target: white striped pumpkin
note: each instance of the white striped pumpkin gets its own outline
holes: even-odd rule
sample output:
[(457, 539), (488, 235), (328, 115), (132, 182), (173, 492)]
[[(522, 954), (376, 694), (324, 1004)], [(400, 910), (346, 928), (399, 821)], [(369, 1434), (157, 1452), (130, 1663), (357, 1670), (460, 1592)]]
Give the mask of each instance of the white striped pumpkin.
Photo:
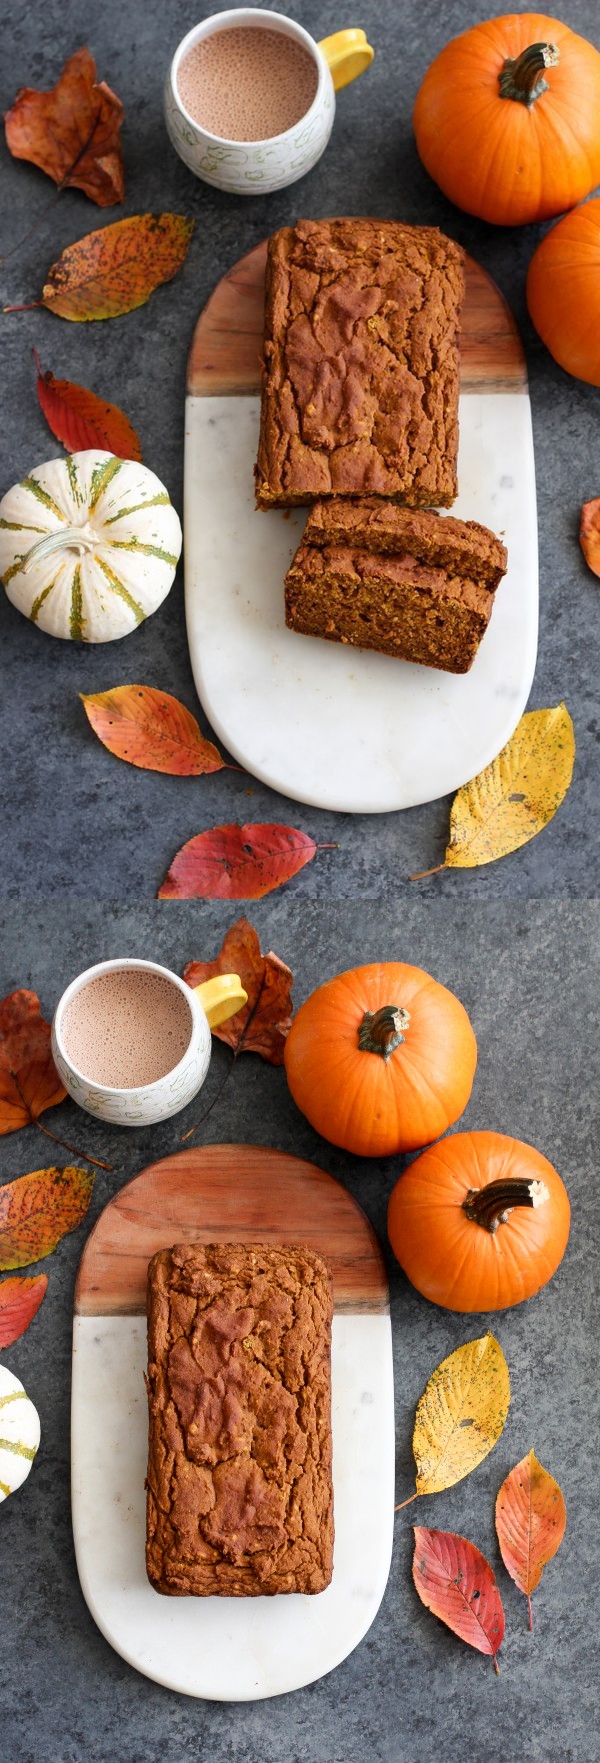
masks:
[(0, 1365), (0, 1503), (26, 1481), (40, 1442), (40, 1423), (37, 1411), (17, 1377), (6, 1366)]
[(0, 572), (8, 597), (17, 609), (45, 631), (57, 637), (95, 643), (122, 638), (156, 610), (170, 590), (181, 551), (182, 538), (179, 518), (160, 479), (142, 465), (93, 448), (37, 466), (0, 501)]

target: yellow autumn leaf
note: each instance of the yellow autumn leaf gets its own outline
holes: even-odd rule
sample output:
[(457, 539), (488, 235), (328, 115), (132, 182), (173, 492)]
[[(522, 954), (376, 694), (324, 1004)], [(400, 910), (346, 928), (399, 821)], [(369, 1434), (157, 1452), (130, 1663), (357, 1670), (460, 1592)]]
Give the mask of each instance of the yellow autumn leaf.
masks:
[(487, 1334), (458, 1348), (437, 1367), (430, 1378), (417, 1406), (413, 1442), (413, 1450), (417, 1469), (415, 1497), (444, 1490), (465, 1477), (481, 1462), (493, 1447), (503, 1430), (510, 1402), (510, 1384), (508, 1368), (500, 1345), (491, 1334)]
[(411, 878), (415, 880), (447, 867), (469, 868), (495, 861), (515, 851), (535, 837), (553, 817), (563, 800), (571, 781), (575, 756), (575, 738), (572, 720), (565, 703), (556, 706), (527, 713), (521, 719), (511, 738), (494, 761), (456, 793), (451, 811), (450, 836), (443, 864)]

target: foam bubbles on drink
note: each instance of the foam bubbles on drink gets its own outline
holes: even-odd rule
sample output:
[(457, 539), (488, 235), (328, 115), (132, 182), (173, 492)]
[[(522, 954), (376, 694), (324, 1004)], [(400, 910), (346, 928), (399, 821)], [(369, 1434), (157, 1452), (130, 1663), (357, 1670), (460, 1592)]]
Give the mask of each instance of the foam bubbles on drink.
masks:
[(79, 1072), (98, 1085), (123, 1089), (135, 1089), (154, 1082), (165, 1076), (179, 1063), (189, 1045), (192, 1029), (191, 1011), (185, 997), (173, 983), (158, 974), (134, 968), (109, 970), (80, 988), (66, 1006), (62, 1016), (61, 1033), (67, 1056)]
[(194, 44), (183, 58), (177, 77), (178, 90), (185, 108), (200, 126), (218, 137), (242, 142), (268, 139), (289, 129), (305, 115), (315, 97), (318, 83), (318, 69), (312, 55), (296, 40), (274, 29), (258, 27), (235, 27), (230, 30), (217, 31)]

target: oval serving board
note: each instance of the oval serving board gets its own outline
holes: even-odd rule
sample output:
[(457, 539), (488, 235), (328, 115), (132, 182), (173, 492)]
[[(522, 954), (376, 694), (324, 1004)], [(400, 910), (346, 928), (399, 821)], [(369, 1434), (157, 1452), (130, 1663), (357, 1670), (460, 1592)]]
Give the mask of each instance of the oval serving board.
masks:
[[(364, 1213), (346, 1190), (318, 1167), (288, 1154), (253, 1146), (215, 1145), (184, 1151), (147, 1168), (116, 1195), (100, 1216), (83, 1252), (76, 1286), (73, 1343), (72, 1428), (72, 1508), (77, 1565), (86, 1603), (106, 1639), (133, 1667), (167, 1687), (193, 1696), (228, 1701), (266, 1698), (302, 1687), (335, 1668), (360, 1641), (374, 1619), (386, 1586), (392, 1549), (394, 1484), (394, 1419), (392, 1351), (387, 1280), (379, 1246)], [(158, 1248), (182, 1241), (305, 1242), (323, 1253), (333, 1272), (332, 1401), (335, 1526), (334, 1571), (331, 1586), (319, 1596), (286, 1595), (275, 1598), (165, 1598), (147, 1582), (144, 1556), (147, 1437), (145, 1289), (148, 1261)]]
[(188, 639), (198, 695), (217, 735), (243, 767), (286, 796), (320, 807), (347, 812), (380, 812), (414, 806), (455, 790), (493, 759), (511, 735), (527, 702), (535, 665), (537, 641), (537, 527), (532, 429), (525, 360), (516, 324), (495, 283), (471, 257), (466, 259), (466, 297), (462, 313), (459, 496), (451, 512), (487, 524), (506, 538), (510, 569), (498, 592), (490, 625), (469, 675), (455, 676), (288, 631), (284, 621), (283, 579), (305, 523), (306, 509), (260, 513), (255, 510), (253, 468), (257, 452), (266, 246), (264, 242), (234, 265), (218, 285), (197, 323), (188, 360), (185, 455), (185, 578)]

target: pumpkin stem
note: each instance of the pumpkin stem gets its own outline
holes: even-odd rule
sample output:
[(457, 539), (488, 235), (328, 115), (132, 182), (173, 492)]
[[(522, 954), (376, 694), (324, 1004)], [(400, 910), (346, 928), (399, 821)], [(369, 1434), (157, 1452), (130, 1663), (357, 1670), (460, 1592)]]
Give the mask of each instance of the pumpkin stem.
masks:
[(549, 87), (543, 73), (544, 69), (559, 65), (559, 50), (552, 44), (539, 42), (530, 45), (516, 58), (507, 58), (499, 75), (500, 97), (522, 102), (530, 109), (535, 102)]
[(372, 1013), (366, 1010), (358, 1030), (358, 1045), (361, 1050), (380, 1055), (386, 1063), (396, 1048), (404, 1042), (405, 1034), (401, 1031), (409, 1029), (410, 1015), (404, 1008), (396, 1005), (387, 1005)]
[(65, 548), (78, 550), (80, 555), (93, 550), (97, 543), (97, 536), (87, 533), (81, 528), (65, 526), (36, 542), (29, 550), (22, 565), (23, 573), (27, 571), (31, 566), (57, 551)]
[(494, 1235), (500, 1224), (506, 1222), (512, 1209), (518, 1206), (536, 1209), (550, 1199), (549, 1191), (544, 1182), (538, 1179), (527, 1180), (518, 1178), (501, 1178), (490, 1183), (481, 1190), (469, 1190), (463, 1203), (463, 1209), (470, 1220), (475, 1222)]

